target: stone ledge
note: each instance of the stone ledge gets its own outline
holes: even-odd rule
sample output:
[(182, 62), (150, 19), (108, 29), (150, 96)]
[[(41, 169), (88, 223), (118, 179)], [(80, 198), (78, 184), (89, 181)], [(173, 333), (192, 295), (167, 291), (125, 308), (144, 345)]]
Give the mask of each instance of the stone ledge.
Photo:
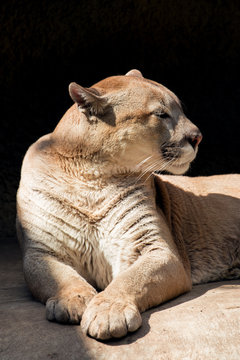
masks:
[(0, 355), (1, 360), (18, 360), (50, 359), (73, 360), (77, 359), (86, 360), (90, 359), (95, 360), (103, 359), (112, 360), (138, 359), (165, 360), (193, 360), (197, 359), (224, 360), (240, 360), (240, 280), (206, 284), (195, 286), (191, 292), (148, 311), (143, 314), (143, 326), (135, 333), (131, 334), (120, 340), (113, 340), (106, 342), (99, 342), (82, 334), (79, 326), (62, 325), (48, 322), (45, 318), (45, 310), (44, 306), (33, 300), (25, 284), (21, 270), (21, 261), (20, 252), (15, 240), (2, 242), (0, 254)]

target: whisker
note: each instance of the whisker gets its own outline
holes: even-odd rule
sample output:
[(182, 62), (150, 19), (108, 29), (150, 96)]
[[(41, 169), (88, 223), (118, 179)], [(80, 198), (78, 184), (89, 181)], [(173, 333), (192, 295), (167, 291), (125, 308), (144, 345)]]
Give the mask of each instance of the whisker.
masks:
[[(135, 169), (138, 169), (138, 171), (140, 167), (154, 156), (152, 155), (151, 155), (147, 157), (141, 161), (136, 165)], [(129, 173), (128, 177), (132, 176), (135, 172), (135, 170), (133, 170)]]
[[(160, 163), (162, 163), (161, 168), (161, 170), (159, 170), (158, 169), (159, 169), (159, 164), (159, 160), (154, 162), (153, 167), (152, 165), (152, 170), (153, 170), (145, 180), (145, 182), (153, 175), (155, 171), (157, 171), (157, 170), (159, 171), (161, 172), (165, 170), (169, 165), (172, 161), (172, 159), (167, 162), (167, 163), (163, 161)], [(156, 170), (156, 167), (157, 165), (158, 167)]]
[(138, 163), (136, 167), (140, 167), (142, 165), (151, 158), (154, 156), (152, 155), (150, 156), (149, 156), (141, 161), (142, 162)]
[(140, 177), (139, 175), (137, 179), (136, 181), (142, 180), (140, 179), (145, 176), (148, 172), (151, 172), (152, 174), (153, 164), (155, 164), (156, 161), (154, 161), (154, 163), (149, 164), (140, 175)]
[(144, 183), (149, 180), (149, 179), (154, 173), (156, 171), (161, 174), (164, 171), (171, 165), (174, 164), (179, 157), (179, 152), (182, 148), (177, 144), (165, 142), (161, 145), (161, 149), (164, 154), (164, 158), (160, 159), (158, 155), (152, 155), (148, 156), (140, 161), (139, 162), (135, 167), (135, 169), (130, 172), (128, 176), (130, 176), (135, 173), (136, 170), (141, 172), (140, 173), (136, 179), (135, 184), (140, 181), (146, 176)]
[(145, 180), (144, 183), (153, 175), (154, 171), (158, 170), (158, 169), (163, 167), (165, 165), (165, 161), (163, 160), (160, 161), (159, 158), (155, 158), (150, 165), (146, 167), (146, 168), (143, 172), (137, 179), (136, 181), (138, 181), (148, 173), (150, 173)]

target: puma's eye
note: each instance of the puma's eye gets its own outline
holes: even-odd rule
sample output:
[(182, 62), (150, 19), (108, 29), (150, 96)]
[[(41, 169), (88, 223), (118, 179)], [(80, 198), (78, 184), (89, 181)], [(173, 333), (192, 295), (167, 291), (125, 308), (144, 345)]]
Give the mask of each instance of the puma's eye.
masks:
[(164, 112), (156, 112), (155, 115), (162, 119), (166, 119), (171, 117), (170, 116), (168, 113)]

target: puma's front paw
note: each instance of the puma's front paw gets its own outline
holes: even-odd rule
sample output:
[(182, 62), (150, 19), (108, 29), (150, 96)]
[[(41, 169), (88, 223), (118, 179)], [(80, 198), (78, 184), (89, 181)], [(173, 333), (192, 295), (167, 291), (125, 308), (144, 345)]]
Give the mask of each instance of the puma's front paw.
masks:
[(105, 340), (114, 337), (118, 338), (127, 334), (127, 332), (132, 332), (136, 330), (141, 326), (142, 320), (138, 309), (135, 304), (127, 299), (121, 298), (109, 297), (103, 292), (95, 296), (88, 305), (83, 315), (81, 325), (83, 332), (95, 338)]
[(85, 296), (74, 292), (71, 294), (59, 294), (58, 296), (54, 297), (48, 299), (46, 305), (46, 316), (49, 321), (56, 321), (62, 323), (79, 324), (81, 320), (83, 313), (91, 299), (97, 294), (93, 292)]

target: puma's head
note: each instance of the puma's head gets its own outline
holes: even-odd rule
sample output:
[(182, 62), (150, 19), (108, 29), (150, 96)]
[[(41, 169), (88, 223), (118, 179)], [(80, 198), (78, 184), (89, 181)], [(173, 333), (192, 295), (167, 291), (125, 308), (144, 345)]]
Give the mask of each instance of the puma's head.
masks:
[(58, 125), (53, 134), (59, 152), (66, 156), (77, 157), (85, 161), (89, 161), (95, 166), (99, 165), (103, 169), (105, 165), (114, 172), (134, 171), (149, 172), (165, 170), (174, 174), (181, 174), (187, 171), (191, 162), (195, 158), (202, 136), (199, 130), (184, 114), (179, 99), (169, 90), (162, 85), (144, 78), (138, 70), (132, 70), (124, 76), (115, 76), (102, 80), (90, 88), (84, 88), (75, 83), (71, 83), (69, 87), (70, 96), (76, 102), (67, 112)]

